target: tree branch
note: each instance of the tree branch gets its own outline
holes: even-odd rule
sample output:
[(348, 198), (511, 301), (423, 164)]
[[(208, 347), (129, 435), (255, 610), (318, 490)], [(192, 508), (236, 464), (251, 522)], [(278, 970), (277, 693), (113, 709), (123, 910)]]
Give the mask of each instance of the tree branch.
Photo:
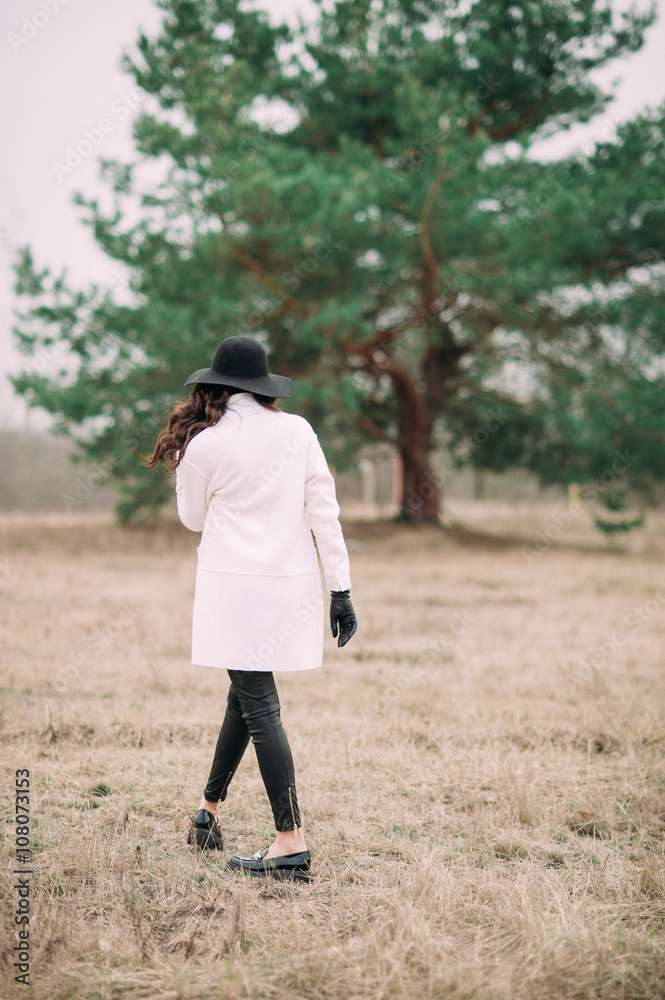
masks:
[(377, 331), (371, 339), (361, 343), (354, 342), (347, 338), (340, 339), (340, 347), (348, 354), (366, 357), (369, 357), (375, 349), (390, 343), (395, 332), (395, 327), (391, 327)]
[[(488, 135), (494, 142), (504, 142), (535, 122), (538, 112), (542, 110), (546, 103), (546, 99), (542, 98), (535, 102), (517, 119), (500, 126), (490, 127), (486, 129)], [(480, 128), (480, 121), (482, 116), (472, 117), (467, 123), (466, 131), (469, 136), (475, 136)], [(545, 98), (550, 99), (549, 91), (545, 91)]]
[(367, 415), (360, 412), (356, 414), (356, 420), (359, 426), (373, 439), (387, 442), (395, 446), (399, 446), (397, 440), (391, 435), (377, 424)]
[(366, 370), (371, 374), (387, 374), (391, 377), (404, 401), (408, 415), (405, 425), (408, 443), (410, 448), (415, 449), (419, 447), (422, 439), (425, 423), (424, 407), (415, 381), (407, 370), (392, 360), (380, 361), (374, 357), (371, 348), (353, 352), (358, 353), (366, 359)]
[[(372, 141), (372, 147), (377, 160), (382, 161), (385, 155), (381, 133), (378, 120), (374, 117), (369, 118)], [(368, 104), (374, 104), (374, 87), (370, 84), (366, 92), (368, 99)]]
[(444, 176), (442, 165), (437, 154), (437, 167), (435, 176), (431, 184), (421, 211), (419, 234), (419, 240), (429, 280), (427, 293), (424, 308), (427, 313), (431, 312), (433, 304), (439, 296), (439, 277), (438, 264), (432, 249), (429, 231), (428, 222), (432, 207), (437, 198)]

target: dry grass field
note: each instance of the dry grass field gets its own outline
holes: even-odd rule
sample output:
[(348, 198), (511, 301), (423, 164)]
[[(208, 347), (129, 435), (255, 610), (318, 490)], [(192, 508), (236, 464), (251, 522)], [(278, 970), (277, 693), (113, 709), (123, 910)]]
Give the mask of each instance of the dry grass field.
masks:
[[(455, 517), (475, 529), (467, 535), (347, 520), (359, 632), (342, 651), (327, 636), (324, 669), (278, 676), (284, 723), (294, 751), (299, 795), (314, 877), (306, 886), (246, 880), (223, 869), (227, 853), (251, 853), (269, 841), (271, 816), (251, 744), (219, 813), (229, 852), (202, 856), (184, 844), (188, 825), (207, 776), (228, 685), (226, 673), (188, 663), (197, 537), (176, 523), (122, 530), (99, 517), (0, 518), (2, 688), (1, 747), (6, 814), (3, 845), (1, 997), (55, 1000), (278, 998), (341, 1000), (646, 1000), (665, 997), (665, 684), (662, 641), (665, 634), (665, 517), (651, 513), (648, 527), (623, 549), (610, 550), (583, 519), (553, 531), (565, 508), (456, 504)], [(30, 769), (33, 860), (29, 990), (14, 981), (14, 773)]]

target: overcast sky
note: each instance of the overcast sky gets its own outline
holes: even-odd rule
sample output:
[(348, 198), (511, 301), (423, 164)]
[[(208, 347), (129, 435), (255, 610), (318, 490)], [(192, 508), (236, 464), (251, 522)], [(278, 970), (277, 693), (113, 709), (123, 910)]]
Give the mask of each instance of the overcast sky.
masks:
[[(28, 409), (14, 396), (5, 374), (19, 370), (27, 361), (15, 351), (11, 329), (15, 304), (11, 263), (16, 247), (29, 243), (38, 265), (59, 272), (66, 266), (72, 284), (78, 287), (93, 282), (113, 286), (122, 279), (115, 263), (104, 257), (81, 218), (83, 211), (71, 202), (75, 190), (103, 200), (108, 190), (98, 179), (97, 157), (132, 160), (131, 120), (141, 101), (130, 76), (121, 73), (121, 53), (132, 48), (140, 30), (155, 34), (162, 15), (153, 0), (4, 0), (0, 13), (0, 132), (2, 139), (0, 150), (0, 427), (44, 427), (50, 418)], [(644, 49), (594, 75), (604, 90), (615, 92), (615, 99), (600, 119), (548, 140), (539, 151), (544, 157), (561, 156), (576, 148), (587, 150), (609, 127), (665, 100), (665, 0), (658, 0), (659, 20), (648, 32)], [(67, 174), (53, 165), (64, 161), (67, 145), (80, 143), (86, 131), (95, 130), (103, 118), (108, 121), (98, 146)], [(273, 21), (287, 18), (292, 23), (298, 10), (310, 21), (316, 10), (310, 0), (263, 0), (255, 5), (269, 12)], [(637, 0), (638, 9), (646, 9), (647, 0)]]

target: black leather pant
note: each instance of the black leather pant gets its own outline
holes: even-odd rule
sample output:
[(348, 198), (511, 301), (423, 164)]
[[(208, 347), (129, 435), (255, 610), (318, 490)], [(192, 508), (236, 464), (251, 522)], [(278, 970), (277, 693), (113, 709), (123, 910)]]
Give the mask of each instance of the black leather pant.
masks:
[(204, 795), (206, 801), (213, 802), (226, 799), (229, 784), (251, 739), (254, 744), (260, 771), (271, 806), (277, 831), (293, 830), (301, 825), (296, 793), (294, 765), (289, 743), (281, 721), (279, 698), (272, 672), (260, 671), (228, 670), (231, 683), (228, 693), (226, 711), (217, 742), (213, 762)]

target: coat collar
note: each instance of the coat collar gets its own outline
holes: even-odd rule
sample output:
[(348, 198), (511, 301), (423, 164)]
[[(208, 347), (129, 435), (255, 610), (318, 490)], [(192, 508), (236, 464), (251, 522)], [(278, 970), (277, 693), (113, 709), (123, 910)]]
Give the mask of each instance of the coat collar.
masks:
[(235, 393), (230, 397), (227, 403), (227, 408), (239, 409), (256, 407), (261, 405), (254, 398), (252, 394), (247, 391), (242, 391), (244, 392)]

